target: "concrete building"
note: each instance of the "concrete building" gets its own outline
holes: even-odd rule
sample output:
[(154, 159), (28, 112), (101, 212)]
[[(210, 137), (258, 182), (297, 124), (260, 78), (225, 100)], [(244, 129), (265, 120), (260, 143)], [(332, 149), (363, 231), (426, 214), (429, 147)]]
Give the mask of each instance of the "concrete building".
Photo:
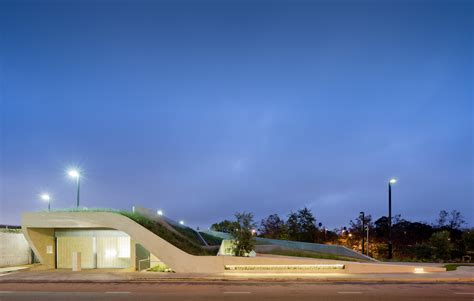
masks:
[(82, 268), (92, 269), (97, 268), (110, 268), (134, 270), (141, 269), (140, 263), (151, 256), (162, 262), (177, 273), (193, 273), (214, 274), (246, 272), (290, 271), (309, 272), (332, 272), (336, 271), (344, 273), (392, 273), (439, 272), (445, 269), (434, 267), (421, 267), (410, 265), (394, 265), (375, 263), (365, 263), (290, 257), (267, 256), (247, 257), (221, 256), (195, 256), (187, 253), (176, 247), (126, 216), (112, 212), (55, 212), (25, 213), (22, 217), (22, 230), (25, 237), (42, 264), (44, 268), (51, 269), (59, 268), (70, 269), (73, 265), (72, 259), (75, 252), (81, 252)]

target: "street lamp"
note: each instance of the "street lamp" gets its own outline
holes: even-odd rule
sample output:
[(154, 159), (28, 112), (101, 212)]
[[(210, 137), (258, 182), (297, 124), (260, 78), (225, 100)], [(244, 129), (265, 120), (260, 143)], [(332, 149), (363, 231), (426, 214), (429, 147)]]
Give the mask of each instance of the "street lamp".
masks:
[(180, 221), (179, 222), (180, 225), (184, 225), (184, 221), (182, 220)]
[(369, 225), (367, 225), (366, 228), (367, 234), (366, 232), (367, 236), (367, 254), (365, 255), (369, 256)]
[(79, 208), (80, 200), (80, 176), (81, 178), (80, 172), (76, 169), (72, 169), (68, 171), (68, 175), (72, 178), (76, 178), (77, 186), (77, 195), (76, 202), (77, 208)]
[(45, 193), (44, 193), (40, 196), (43, 201), (47, 201), (48, 203), (48, 211), (50, 211), (50, 202), (51, 198), (49, 194)]
[(362, 254), (364, 254), (365, 242), (364, 235), (363, 231), (364, 233), (365, 227), (365, 214), (362, 210), (360, 213), (360, 214), (362, 222)]
[(393, 184), (397, 183), (397, 179), (393, 178), (391, 178), (388, 183), (388, 204), (389, 208), (388, 217), (389, 235), (388, 240), (388, 259), (392, 259), (392, 254), (393, 256), (392, 249), (392, 201), (391, 196), (392, 184)]
[(163, 211), (162, 210), (158, 210), (157, 213), (160, 217), (161, 216), (163, 215)]

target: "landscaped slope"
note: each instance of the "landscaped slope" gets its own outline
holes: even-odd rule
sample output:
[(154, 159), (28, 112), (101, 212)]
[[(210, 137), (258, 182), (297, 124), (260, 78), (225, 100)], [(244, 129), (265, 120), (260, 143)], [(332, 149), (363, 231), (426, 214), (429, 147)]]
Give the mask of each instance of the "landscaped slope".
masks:
[(170, 243), (176, 247), (189, 254), (196, 255), (215, 255), (215, 252), (201, 247), (200, 240), (189, 235), (185, 235), (180, 232), (173, 231), (161, 223), (153, 220), (137, 212), (121, 211), (110, 209), (95, 208), (93, 209), (81, 209), (73, 208), (75, 209), (53, 210), (56, 212), (108, 212), (120, 214), (129, 218)]

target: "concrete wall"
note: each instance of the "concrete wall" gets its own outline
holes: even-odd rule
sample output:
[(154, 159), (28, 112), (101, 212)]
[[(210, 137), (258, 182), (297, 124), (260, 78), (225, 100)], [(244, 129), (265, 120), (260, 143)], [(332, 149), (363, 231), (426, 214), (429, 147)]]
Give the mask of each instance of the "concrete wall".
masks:
[(31, 250), (27, 241), (22, 233), (0, 232), (0, 267), (4, 267), (22, 265), (31, 263), (32, 257)]

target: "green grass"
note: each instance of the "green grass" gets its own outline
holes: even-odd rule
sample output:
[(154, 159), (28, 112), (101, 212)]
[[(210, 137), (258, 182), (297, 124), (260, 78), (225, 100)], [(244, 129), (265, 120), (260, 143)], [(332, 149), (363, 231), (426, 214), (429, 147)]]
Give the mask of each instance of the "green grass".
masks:
[(223, 239), (203, 232), (200, 232), (200, 233), (202, 236), (210, 246), (220, 246), (222, 242)]
[(10, 229), (2, 228), (1, 230), (0, 228), (0, 232), (5, 233), (22, 233), (22, 230), (20, 229)]
[(189, 239), (189, 240), (198, 245), (204, 245), (204, 244), (196, 232), (192, 229), (188, 227), (183, 226), (179, 226), (170, 224), (170, 226), (174, 228), (175, 230), (183, 235)]
[(72, 208), (68, 209), (52, 210), (55, 212), (108, 212), (120, 214), (129, 218), (149, 230), (178, 248), (192, 255), (215, 255), (210, 251), (202, 248), (199, 242), (197, 242), (198, 238), (192, 239), (189, 235), (189, 231), (194, 231), (188, 228), (188, 234), (184, 238), (178, 234), (171, 231), (161, 224), (150, 219), (136, 212), (132, 212), (123, 210), (119, 210), (104, 208), (90, 208), (86, 209), (82, 208)]
[(159, 264), (151, 268), (147, 269), (148, 272), (173, 272), (170, 268), (163, 263), (159, 263)]
[(457, 264), (447, 264), (443, 266), (445, 267), (447, 271), (452, 271), (457, 270), (458, 267), (463, 266), (473, 266), (474, 268), (474, 264), (470, 264), (466, 263), (465, 264), (461, 263)]
[(294, 250), (277, 248), (267, 252), (259, 252), (262, 253), (267, 254), (278, 255), (298, 257), (302, 257), (320, 259), (338, 260), (347, 261), (351, 261), (355, 262), (359, 261), (353, 258), (345, 257), (327, 253), (320, 253), (308, 251), (298, 250)]

